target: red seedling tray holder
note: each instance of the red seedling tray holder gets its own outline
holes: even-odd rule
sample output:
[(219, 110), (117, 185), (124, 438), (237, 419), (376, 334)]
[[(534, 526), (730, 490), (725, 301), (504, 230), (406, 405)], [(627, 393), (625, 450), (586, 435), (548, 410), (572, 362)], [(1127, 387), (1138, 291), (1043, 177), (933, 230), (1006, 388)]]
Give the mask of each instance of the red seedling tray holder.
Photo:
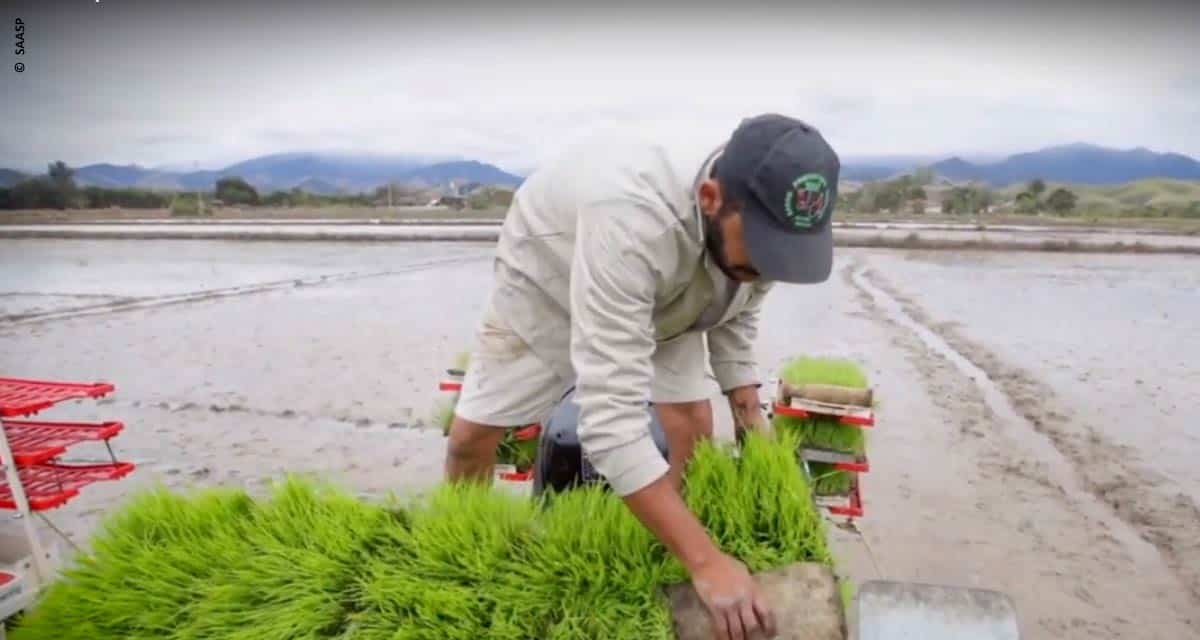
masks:
[(439, 391), (452, 391), (456, 392), (461, 391), (465, 372), (457, 369), (448, 369), (446, 373), (450, 376), (439, 381)]
[(499, 478), (505, 481), (522, 482), (530, 480), (533, 478), (534, 472), (532, 468), (522, 471), (500, 473)]
[(866, 456), (857, 457), (851, 454), (812, 448), (801, 448), (801, 456), (808, 461), (829, 464), (838, 470), (856, 473), (866, 473), (870, 471), (869, 461)]
[[(34, 511), (41, 511), (55, 508), (64, 504), (79, 493), (79, 489), (96, 482), (120, 479), (130, 473), (135, 469), (134, 463), (118, 462), (118, 463), (86, 465), (41, 464), (20, 468), (18, 473), (29, 503), (30, 509)], [(15, 509), (16, 505), (7, 482), (3, 480), (0, 484), (0, 508)]]
[(97, 398), (114, 391), (114, 385), (106, 383), (77, 383), (57, 382), (12, 378), (0, 378), (0, 417), (27, 416), (67, 400), (85, 398)]
[(13, 454), (14, 462), (19, 466), (36, 465), (53, 459), (64, 453), (68, 447), (82, 442), (93, 441), (104, 441), (116, 436), (125, 426), (120, 422), (108, 422), (96, 424), (83, 423), (17, 421), (3, 421), (3, 427)]
[(838, 470), (857, 473), (864, 473), (869, 472), (870, 469), (868, 460), (861, 460), (863, 461), (851, 462), (839, 462), (833, 463), (833, 467)]
[(776, 402), (772, 404), (774, 412), (780, 415), (799, 418), (822, 417), (836, 418), (842, 424), (860, 427), (874, 427), (874, 417), (873, 413), (861, 416), (855, 415), (848, 415), (826, 414), (810, 411), (802, 408), (790, 406)]
[(519, 429), (513, 433), (514, 439), (518, 441), (524, 441), (537, 439), (540, 436), (542, 428), (540, 423), (535, 423)]
[(844, 506), (837, 506), (831, 505), (826, 507), (830, 514), (845, 516), (853, 518), (863, 516), (864, 512), (859, 484), (856, 482), (849, 496), (849, 503)]

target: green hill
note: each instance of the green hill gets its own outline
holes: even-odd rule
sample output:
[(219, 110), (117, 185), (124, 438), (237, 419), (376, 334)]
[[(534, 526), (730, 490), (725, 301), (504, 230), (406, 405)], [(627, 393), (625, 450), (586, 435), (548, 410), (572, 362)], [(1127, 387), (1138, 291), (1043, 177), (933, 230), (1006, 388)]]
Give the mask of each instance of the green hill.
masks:
[[(1186, 207), (1194, 202), (1200, 202), (1200, 181), (1155, 178), (1139, 180), (1117, 185), (1085, 185), (1047, 182), (1046, 194), (1060, 187), (1068, 189), (1079, 197), (1077, 208), (1096, 211), (1124, 211), (1146, 207), (1161, 208), (1175, 206)], [(1027, 188), (1027, 184), (1015, 184), (997, 191), (1002, 198), (1011, 200)]]

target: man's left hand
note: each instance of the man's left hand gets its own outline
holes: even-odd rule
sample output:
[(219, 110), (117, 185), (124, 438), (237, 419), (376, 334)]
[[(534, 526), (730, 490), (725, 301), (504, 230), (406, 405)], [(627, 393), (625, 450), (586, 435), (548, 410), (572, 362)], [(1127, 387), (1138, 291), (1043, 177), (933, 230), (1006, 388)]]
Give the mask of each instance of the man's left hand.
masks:
[(740, 441), (746, 431), (753, 430), (770, 431), (770, 425), (763, 415), (757, 384), (734, 388), (729, 392), (728, 397), (733, 418), (736, 438)]

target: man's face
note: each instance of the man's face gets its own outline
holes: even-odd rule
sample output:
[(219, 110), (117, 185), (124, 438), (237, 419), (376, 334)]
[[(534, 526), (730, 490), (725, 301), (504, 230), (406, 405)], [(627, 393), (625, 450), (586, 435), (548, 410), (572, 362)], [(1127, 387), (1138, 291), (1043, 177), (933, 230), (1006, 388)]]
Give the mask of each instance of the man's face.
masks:
[(705, 219), (706, 239), (709, 250), (718, 266), (729, 278), (741, 282), (750, 282), (759, 278), (759, 274), (752, 265), (744, 240), (741, 212), (721, 197), (720, 185), (714, 180), (706, 180), (700, 187), (700, 206)]

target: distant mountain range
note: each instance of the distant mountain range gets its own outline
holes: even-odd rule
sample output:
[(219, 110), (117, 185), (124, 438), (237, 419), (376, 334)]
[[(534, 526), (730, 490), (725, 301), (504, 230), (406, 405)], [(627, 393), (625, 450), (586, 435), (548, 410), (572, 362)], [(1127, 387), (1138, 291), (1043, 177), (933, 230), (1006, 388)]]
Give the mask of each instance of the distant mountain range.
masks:
[(10, 169), (0, 168), (0, 188), (4, 188), (9, 187), (18, 182), (28, 177), (27, 175), (21, 172)]
[[(106, 164), (87, 165), (76, 169), (76, 182), (85, 185), (171, 189), (211, 189), (220, 177), (241, 176), (262, 192), (298, 188), (317, 193), (368, 192), (388, 182), (440, 187), (452, 181), (517, 187), (524, 179), (487, 163), (469, 160), (435, 161), (421, 157), (312, 153), (286, 153), (258, 157), (217, 170), (183, 172)], [(1120, 150), (1085, 144), (1074, 144), (1047, 148), (991, 161), (970, 161), (957, 156), (938, 161), (928, 156), (857, 157), (845, 160), (841, 178), (858, 182), (884, 179), (929, 166), (937, 175), (952, 181), (977, 181), (1000, 187), (1040, 178), (1052, 182), (1102, 185), (1124, 183), (1146, 178), (1170, 178), (1200, 181), (1200, 162), (1183, 154), (1153, 152), (1143, 148)], [(9, 186), (29, 176), (10, 169), (0, 169), (0, 186)]]
[(1115, 150), (1087, 144), (1072, 144), (1043, 149), (1035, 152), (1012, 155), (1000, 162), (985, 164), (974, 164), (956, 157), (933, 164), (932, 168), (936, 173), (952, 180), (977, 180), (1000, 186), (1041, 178), (1049, 181), (1083, 184), (1114, 184), (1149, 178), (1200, 179), (1200, 162), (1188, 156), (1175, 153), (1157, 153), (1141, 147), (1130, 150)]
[(860, 164), (852, 160), (847, 163), (842, 175), (848, 179), (862, 181), (883, 179), (911, 171), (922, 166), (929, 166), (935, 174), (952, 181), (979, 181), (998, 187), (1039, 179), (1056, 182), (1099, 185), (1124, 183), (1147, 178), (1200, 179), (1200, 162), (1188, 156), (1175, 153), (1158, 153), (1142, 148), (1119, 150), (1081, 143), (1045, 148), (1037, 151), (1013, 155), (994, 162), (972, 162), (957, 156), (931, 163), (907, 162)]
[[(219, 178), (230, 176), (240, 176), (261, 192), (298, 188), (315, 193), (368, 192), (389, 183), (412, 184), (434, 187), (443, 186), (452, 181), (516, 187), (524, 178), (506, 172), (495, 166), (475, 161), (430, 162), (416, 157), (305, 153), (284, 153), (253, 158), (221, 169), (184, 172), (159, 170), (133, 165), (94, 164), (75, 168), (75, 180), (79, 185), (113, 188), (135, 187), (151, 189), (212, 189)], [(23, 173), (0, 168), (0, 186), (7, 186), (26, 177)]]

